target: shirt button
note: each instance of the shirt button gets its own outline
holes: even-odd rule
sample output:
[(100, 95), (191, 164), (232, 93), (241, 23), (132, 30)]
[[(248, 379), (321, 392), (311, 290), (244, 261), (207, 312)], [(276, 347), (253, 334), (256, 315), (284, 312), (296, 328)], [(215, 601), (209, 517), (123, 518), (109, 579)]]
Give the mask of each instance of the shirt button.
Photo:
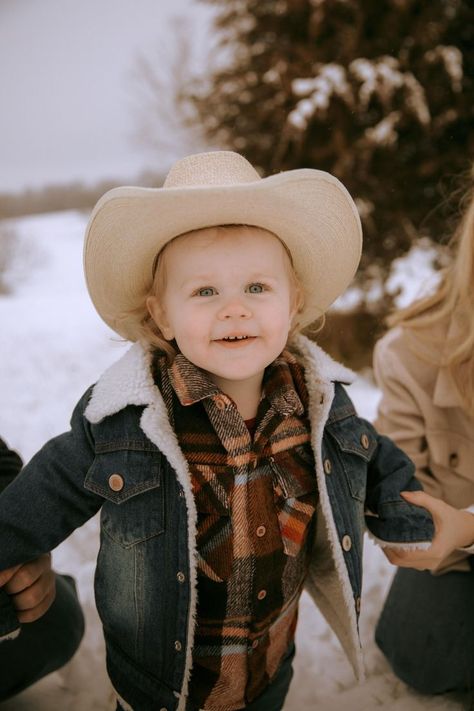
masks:
[(180, 571), (176, 575), (178, 582), (183, 583), (185, 582), (186, 577), (184, 573)]
[(362, 445), (363, 448), (367, 450), (369, 447), (370, 441), (369, 443), (369, 438), (366, 433), (363, 433), (361, 436), (360, 441)]
[(215, 404), (218, 409), (221, 410), (225, 409), (226, 405), (226, 401), (224, 397), (220, 395), (216, 395), (214, 399)]
[(259, 644), (259, 640), (255, 639), (252, 643), (251, 645), (252, 649), (256, 649), (257, 648)]
[(266, 528), (264, 525), (260, 525), (256, 530), (256, 534), (258, 537), (262, 537), (265, 536), (266, 532)]
[(267, 591), (264, 589), (263, 589), (258, 592), (257, 597), (260, 600), (264, 600), (267, 595)]
[(113, 491), (118, 492), (122, 490), (124, 486), (124, 481), (122, 475), (115, 473), (109, 476), (108, 482), (109, 486)]
[(343, 550), (347, 552), (351, 550), (352, 546), (352, 541), (350, 536), (348, 535), (344, 535), (342, 539), (342, 546)]
[(455, 452), (454, 452), (449, 455), (449, 462), (450, 466), (454, 468), (458, 466), (459, 462), (459, 457), (457, 453)]
[(178, 640), (177, 639), (174, 643), (174, 647), (177, 652), (180, 652), (182, 649), (182, 645), (180, 641)]
[(324, 465), (324, 470), (326, 474), (330, 474), (332, 470), (332, 465), (330, 460), (329, 459), (325, 459), (324, 462), (323, 467)]

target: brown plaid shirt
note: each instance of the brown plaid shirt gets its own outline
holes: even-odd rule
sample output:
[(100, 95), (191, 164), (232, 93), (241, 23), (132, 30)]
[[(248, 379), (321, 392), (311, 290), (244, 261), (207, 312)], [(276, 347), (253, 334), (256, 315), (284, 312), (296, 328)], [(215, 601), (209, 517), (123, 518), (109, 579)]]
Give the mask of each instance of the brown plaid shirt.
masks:
[(232, 400), (218, 389), (206, 373), (196, 367), (179, 353), (170, 368), (163, 357), (157, 356), (154, 365), (155, 379), (163, 395), (181, 448), (189, 465), (198, 515), (197, 539), (198, 557), (198, 605), (189, 700), (199, 708), (223, 711), (234, 711), (252, 702), (269, 684), (294, 637), (299, 599), (306, 572), (312, 538), (308, 531), (313, 527), (317, 496), (313, 454), (309, 441), (310, 429), (306, 415), (307, 395), (302, 368), (286, 350), (265, 372), (262, 399), (258, 409), (253, 437)]

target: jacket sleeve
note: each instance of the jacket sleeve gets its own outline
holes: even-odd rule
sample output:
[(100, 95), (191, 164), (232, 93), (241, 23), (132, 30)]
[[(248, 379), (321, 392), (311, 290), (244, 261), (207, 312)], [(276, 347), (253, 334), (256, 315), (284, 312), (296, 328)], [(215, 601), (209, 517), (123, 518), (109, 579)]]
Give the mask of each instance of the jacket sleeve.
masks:
[(6, 443), (0, 438), (0, 494), (17, 475), (22, 467), (22, 461), (19, 455), (8, 447)]
[(403, 359), (394, 352), (393, 337), (385, 337), (375, 345), (373, 361), (375, 378), (382, 394), (375, 423), (376, 428), (382, 433), (394, 440), (397, 444), (414, 462), (416, 470), (416, 475), (426, 492), (440, 499), (442, 494), (439, 483), (433, 477), (429, 469), (429, 456), (425, 431), (425, 421), (419, 406), (412, 393), (416, 391), (416, 387), (412, 387), (413, 377)]
[(366, 525), (369, 532), (382, 547), (394, 547), (407, 549), (428, 548), (434, 534), (434, 526), (431, 515), (426, 509), (408, 503), (400, 495), (400, 491), (415, 491), (423, 488), (415, 476), (415, 466), (409, 457), (389, 437), (379, 434), (367, 421), (364, 425), (372, 430), (376, 445), (368, 467), (366, 498)]
[[(94, 445), (89, 424), (83, 415), (91, 391), (87, 391), (75, 408), (71, 421), (71, 429), (66, 433), (52, 439), (40, 450), (6, 488), (0, 496), (0, 571), (18, 564), (26, 562), (52, 550), (72, 532), (95, 514), (102, 504), (102, 498), (83, 487), (84, 478), (94, 459)], [(0, 639), (13, 636), (16, 617), (13, 606), (4, 590), (0, 590)]]

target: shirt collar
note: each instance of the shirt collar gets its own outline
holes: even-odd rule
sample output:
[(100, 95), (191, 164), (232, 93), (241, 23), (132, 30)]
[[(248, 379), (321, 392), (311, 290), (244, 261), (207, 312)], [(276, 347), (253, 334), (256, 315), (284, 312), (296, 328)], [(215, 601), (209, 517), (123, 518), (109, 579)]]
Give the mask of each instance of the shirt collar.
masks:
[[(286, 417), (293, 414), (303, 414), (307, 405), (308, 397), (304, 381), (304, 374), (303, 369), (292, 354), (285, 350), (265, 371), (263, 382), (263, 396), (267, 398), (271, 406), (281, 415)], [(168, 372), (171, 384), (182, 406), (188, 406), (220, 394), (220, 390), (210, 378), (207, 373), (193, 364), (183, 354), (178, 354), (168, 368)]]

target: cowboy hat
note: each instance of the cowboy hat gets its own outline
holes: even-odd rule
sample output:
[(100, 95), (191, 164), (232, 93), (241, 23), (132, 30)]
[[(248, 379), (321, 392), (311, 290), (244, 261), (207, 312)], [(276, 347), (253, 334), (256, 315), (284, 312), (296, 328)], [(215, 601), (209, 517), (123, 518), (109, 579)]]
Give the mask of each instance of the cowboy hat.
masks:
[(95, 205), (87, 227), (84, 250), (84, 267), (87, 286), (93, 303), (102, 319), (116, 332), (128, 339), (134, 340), (128, 314), (143, 306), (145, 314), (145, 299), (152, 285), (152, 266), (156, 255), (172, 238), (191, 230), (219, 225), (244, 224), (263, 228), (276, 234), (290, 251), (295, 269), (305, 293), (305, 305), (298, 322), (304, 327), (321, 316), (350, 283), (359, 264), (362, 242), (362, 232), (357, 208), (345, 187), (333, 175), (314, 169), (297, 169), (262, 178), (243, 156), (228, 150), (190, 155), (176, 162), (169, 172), (162, 188), (118, 187), (107, 192)]

